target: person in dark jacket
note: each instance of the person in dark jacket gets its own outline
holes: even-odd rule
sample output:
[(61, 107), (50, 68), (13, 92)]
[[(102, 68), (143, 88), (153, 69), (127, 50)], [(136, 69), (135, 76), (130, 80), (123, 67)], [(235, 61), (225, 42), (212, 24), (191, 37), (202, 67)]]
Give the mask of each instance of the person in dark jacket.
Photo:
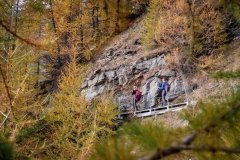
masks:
[(161, 101), (161, 105), (164, 106), (166, 105), (166, 96), (168, 89), (169, 86), (166, 80), (165, 79), (164, 77), (162, 80), (162, 82), (159, 87), (162, 99)]
[(137, 104), (141, 99), (142, 94), (140, 90), (136, 87), (138, 86), (134, 86), (133, 89), (132, 93), (133, 99), (133, 105), (135, 110), (138, 110), (137, 105)]

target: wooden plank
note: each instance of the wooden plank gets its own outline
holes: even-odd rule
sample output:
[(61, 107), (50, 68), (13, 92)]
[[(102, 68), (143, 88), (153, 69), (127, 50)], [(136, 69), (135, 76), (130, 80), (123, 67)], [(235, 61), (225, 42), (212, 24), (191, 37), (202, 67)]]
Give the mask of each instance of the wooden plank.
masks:
[(135, 113), (132, 111), (128, 112), (125, 112), (119, 114), (121, 115), (127, 115)]
[(158, 111), (150, 112), (152, 113), (148, 112), (150, 113), (137, 114), (136, 116), (137, 118), (141, 118), (153, 116), (163, 114), (170, 111), (179, 111), (185, 108), (186, 107), (182, 107), (180, 108), (176, 108), (168, 110), (167, 109)]
[(149, 113), (137, 114), (136, 117), (138, 118), (149, 117), (155, 115), (163, 114), (167, 112), (167, 110), (163, 110), (161, 111), (155, 111), (150, 113), (149, 111)]

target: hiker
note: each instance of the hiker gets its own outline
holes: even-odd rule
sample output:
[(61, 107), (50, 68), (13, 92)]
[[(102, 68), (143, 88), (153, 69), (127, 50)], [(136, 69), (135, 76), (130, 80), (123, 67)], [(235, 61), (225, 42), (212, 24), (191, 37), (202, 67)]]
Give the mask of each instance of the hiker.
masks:
[(161, 84), (159, 85), (160, 93), (162, 98), (161, 103), (162, 106), (166, 105), (166, 96), (167, 92), (169, 89), (169, 85), (165, 79), (166, 78), (163, 78)]
[(134, 86), (133, 89), (132, 93), (133, 97), (133, 106), (135, 110), (138, 110), (137, 105), (137, 101), (138, 103), (141, 99), (142, 94), (141, 91), (136, 87), (138, 86)]

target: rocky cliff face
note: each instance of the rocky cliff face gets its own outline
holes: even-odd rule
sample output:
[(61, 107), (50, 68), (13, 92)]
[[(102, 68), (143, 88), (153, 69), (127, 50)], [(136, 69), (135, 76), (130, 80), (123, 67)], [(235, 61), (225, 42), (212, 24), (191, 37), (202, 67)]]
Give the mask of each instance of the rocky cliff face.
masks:
[(95, 59), (92, 69), (92, 71), (89, 75), (85, 80), (81, 88), (81, 92), (86, 98), (90, 100), (99, 95), (107, 91), (114, 90), (116, 91), (116, 98), (121, 99), (124, 104), (121, 104), (124, 106), (131, 105), (130, 89), (133, 85), (137, 85), (142, 91), (143, 95), (143, 99), (149, 99), (143, 102), (142, 106), (152, 106), (156, 105), (156, 99), (158, 88), (160, 82), (160, 78), (167, 77), (169, 81), (171, 88), (168, 94), (168, 98), (171, 100), (177, 97), (183, 92), (182, 77), (181, 73), (178, 73), (174, 70), (168, 69), (166, 63), (165, 58), (168, 53), (168, 51), (160, 49), (157, 49), (149, 51), (145, 50), (141, 43), (140, 38), (141, 34), (143, 31), (143, 22), (140, 21), (135, 24), (131, 28), (114, 39), (112, 43), (108, 47), (104, 49), (102, 54)]

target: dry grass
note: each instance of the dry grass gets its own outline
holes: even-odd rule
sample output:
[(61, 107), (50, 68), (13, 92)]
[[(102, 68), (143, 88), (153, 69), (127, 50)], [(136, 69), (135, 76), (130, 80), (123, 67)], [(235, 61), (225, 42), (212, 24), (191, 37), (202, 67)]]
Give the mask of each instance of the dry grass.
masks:
[(144, 119), (144, 122), (147, 121), (145, 122), (149, 121), (153, 123), (159, 124), (161, 123), (168, 127), (173, 128), (184, 127), (186, 124), (187, 123), (183, 121), (180, 117), (180, 112), (168, 112), (164, 114), (159, 116), (153, 117), (151, 117)]
[(225, 56), (219, 61), (215, 61), (211, 68), (212, 71), (217, 70), (240, 70), (240, 64), (239, 66), (240, 56), (240, 40), (237, 40), (233, 42), (226, 47), (226, 51), (225, 51), (223, 56)]
[(223, 54), (219, 54), (221, 55), (213, 55), (201, 57), (200, 61), (199, 59), (198, 67), (201, 69), (208, 69), (212, 67), (216, 62), (220, 62), (224, 61), (224, 57)]

